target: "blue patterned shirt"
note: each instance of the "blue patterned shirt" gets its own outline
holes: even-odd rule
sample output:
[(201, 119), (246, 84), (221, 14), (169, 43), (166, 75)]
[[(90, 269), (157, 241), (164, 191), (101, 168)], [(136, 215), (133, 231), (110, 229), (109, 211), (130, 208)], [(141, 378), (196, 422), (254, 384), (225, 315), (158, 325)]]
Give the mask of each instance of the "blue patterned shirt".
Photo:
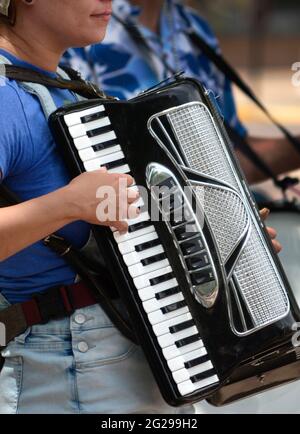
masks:
[[(144, 49), (136, 43), (128, 32), (118, 20), (112, 18), (105, 40), (101, 43), (85, 48), (69, 50), (64, 57), (64, 62), (81, 72), (83, 78), (96, 81), (107, 94), (123, 99), (129, 99), (144, 90), (171, 76), (170, 70), (165, 66), (166, 62), (173, 70), (184, 71), (186, 76), (197, 78), (214, 96), (222, 114), (230, 125), (242, 135), (246, 135), (246, 130), (238, 119), (230, 82), (224, 77), (201, 51), (193, 45), (187, 33), (188, 26), (192, 25), (194, 29), (212, 47), (219, 53), (220, 49), (216, 37), (205, 20), (198, 15), (191, 9), (184, 6), (177, 0), (166, 0), (161, 14), (159, 35), (151, 31), (138, 23), (141, 8), (131, 5), (128, 0), (113, 0), (113, 11), (121, 20), (134, 25), (138, 25), (152, 52), (145, 53)], [(183, 16), (188, 17), (189, 25), (186, 20)]]

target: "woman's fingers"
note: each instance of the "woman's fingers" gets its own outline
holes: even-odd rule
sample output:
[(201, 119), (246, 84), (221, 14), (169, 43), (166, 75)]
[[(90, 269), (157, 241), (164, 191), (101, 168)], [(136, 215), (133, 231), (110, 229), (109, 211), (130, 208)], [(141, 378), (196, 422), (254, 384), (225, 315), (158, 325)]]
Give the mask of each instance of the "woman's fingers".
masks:
[(268, 217), (270, 213), (270, 210), (267, 208), (262, 208), (264, 209), (260, 210), (260, 215), (263, 221), (265, 221)]
[[(278, 240), (276, 240), (277, 234), (276, 230), (275, 229), (271, 227), (266, 227), (268, 234), (270, 237), (271, 238), (273, 247), (276, 253), (278, 253), (282, 250), (282, 246)], [(267, 208), (262, 208), (264, 209), (260, 210), (260, 215), (263, 221), (265, 221), (268, 217), (270, 213), (270, 210)]]
[(272, 242), (275, 252), (278, 253), (282, 250), (282, 246), (279, 242), (278, 240), (274, 239), (273, 238)]
[(128, 204), (131, 204), (137, 201), (140, 197), (140, 195), (138, 191), (134, 192), (130, 192), (130, 194), (128, 194), (127, 198)]
[(275, 239), (277, 237), (277, 233), (275, 229), (271, 227), (267, 227), (267, 231), (271, 239)]

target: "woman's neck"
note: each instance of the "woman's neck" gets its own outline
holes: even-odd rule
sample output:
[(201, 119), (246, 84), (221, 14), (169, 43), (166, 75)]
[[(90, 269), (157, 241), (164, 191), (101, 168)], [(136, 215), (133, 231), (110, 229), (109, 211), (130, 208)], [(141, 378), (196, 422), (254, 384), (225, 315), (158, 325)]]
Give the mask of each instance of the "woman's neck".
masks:
[(1, 26), (0, 43), (0, 47), (6, 50), (17, 57), (42, 69), (52, 72), (56, 71), (62, 52), (58, 50), (54, 50), (48, 47), (40, 40), (34, 37), (30, 38), (26, 37), (26, 41), (22, 36), (22, 32), (17, 28), (11, 28), (6, 26)]
[(157, 33), (159, 29), (159, 20), (161, 12), (164, 2), (164, 0), (131, 0), (132, 4), (140, 6), (142, 10), (139, 21), (140, 23), (154, 32)]

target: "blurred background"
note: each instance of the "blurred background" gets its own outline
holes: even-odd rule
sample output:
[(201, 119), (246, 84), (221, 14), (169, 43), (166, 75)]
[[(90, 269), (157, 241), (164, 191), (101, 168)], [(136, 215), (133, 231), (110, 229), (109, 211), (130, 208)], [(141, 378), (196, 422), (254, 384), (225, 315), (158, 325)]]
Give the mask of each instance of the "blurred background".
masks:
[[(295, 133), (300, 134), (300, 82), (298, 87), (292, 85), (293, 74), (292, 65), (300, 61), (300, 0), (213, 0), (189, 0), (188, 3), (210, 22), (220, 41), (223, 52), (228, 59), (254, 89), (256, 93), (278, 119)], [(241, 120), (245, 123), (252, 135), (266, 136), (279, 134), (266, 118), (248, 99), (235, 90), (238, 104), (238, 109)], [(279, 194), (273, 188), (272, 183), (265, 183), (258, 186), (258, 189), (266, 190), (275, 197)]]
[[(298, 62), (300, 67), (300, 0), (192, 0), (188, 3), (199, 11), (201, 15), (208, 19), (220, 40), (222, 50), (226, 58), (233, 64), (275, 116), (281, 122), (295, 133), (300, 134), (300, 82), (298, 87), (293, 85), (292, 80), (293, 74), (292, 65)], [(239, 402), (217, 410), (203, 401), (198, 407), (198, 412), (204, 413), (300, 413), (299, 395), (300, 387), (297, 382)], [(273, 136), (280, 134), (250, 101), (235, 89), (240, 118), (248, 128), (252, 135)], [(280, 194), (273, 186), (272, 182), (267, 182), (256, 186), (256, 190), (266, 192), (274, 198), (280, 198)], [(290, 235), (298, 239), (297, 234)]]

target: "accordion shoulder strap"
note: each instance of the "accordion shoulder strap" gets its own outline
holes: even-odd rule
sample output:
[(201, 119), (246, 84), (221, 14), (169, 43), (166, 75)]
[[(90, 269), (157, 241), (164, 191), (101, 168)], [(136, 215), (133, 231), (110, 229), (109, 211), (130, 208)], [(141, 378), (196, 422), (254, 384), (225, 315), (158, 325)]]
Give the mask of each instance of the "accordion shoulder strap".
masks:
[(187, 34), (195, 46), (199, 48), (216, 67), (249, 98), (253, 101), (253, 102), (283, 134), (292, 145), (300, 152), (300, 140), (296, 137), (278, 121), (274, 117), (260, 100), (252, 89), (242, 78), (239, 74), (224, 57), (223, 55), (216, 52), (194, 29), (191, 20), (184, 10), (181, 10), (181, 14), (188, 26)]
[[(114, 285), (110, 275), (106, 268), (97, 264), (97, 272), (91, 268), (87, 260), (82, 253), (82, 252), (76, 249), (60, 236), (53, 234), (44, 239), (44, 245), (60, 256), (64, 257), (66, 261), (78, 274), (89, 288), (97, 294), (99, 303), (116, 328), (128, 339), (138, 345), (138, 343), (135, 332), (129, 319), (124, 317), (115, 306), (109, 295), (114, 291)], [(20, 203), (18, 197), (4, 185), (0, 183), (0, 207), (9, 206)], [(53, 306), (54, 312), (57, 306)], [(1, 358), (0, 360), (0, 371), (1, 369)]]

